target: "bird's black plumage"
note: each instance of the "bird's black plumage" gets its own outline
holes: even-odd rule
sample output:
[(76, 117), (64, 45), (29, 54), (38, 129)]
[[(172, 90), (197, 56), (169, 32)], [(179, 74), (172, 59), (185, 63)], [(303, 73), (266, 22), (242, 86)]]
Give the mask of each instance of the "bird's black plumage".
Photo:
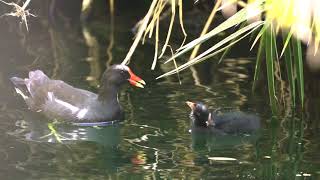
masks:
[(254, 114), (250, 114), (238, 111), (222, 113), (215, 111), (210, 111), (203, 103), (199, 102), (198, 103), (186, 102), (191, 109), (190, 118), (192, 122), (192, 126), (195, 131), (202, 131), (211, 132), (219, 134), (237, 134), (252, 133), (256, 131), (260, 128), (260, 118)]
[(124, 116), (123, 111), (118, 101), (117, 94), (123, 84), (128, 81), (133, 85), (140, 87), (143, 87), (144, 81), (140, 78), (133, 74), (129, 67), (124, 65), (113, 65), (103, 73), (101, 80), (101, 85), (98, 94), (85, 90), (74, 87), (60, 80), (51, 79), (40, 70), (30, 71), (29, 73), (29, 77), (24, 79), (16, 77), (9, 78), (13, 83), (18, 94), (20, 94), (24, 99), (29, 108), (34, 111), (41, 112), (50, 118), (54, 118), (72, 122), (93, 122), (106, 121), (121, 120)]

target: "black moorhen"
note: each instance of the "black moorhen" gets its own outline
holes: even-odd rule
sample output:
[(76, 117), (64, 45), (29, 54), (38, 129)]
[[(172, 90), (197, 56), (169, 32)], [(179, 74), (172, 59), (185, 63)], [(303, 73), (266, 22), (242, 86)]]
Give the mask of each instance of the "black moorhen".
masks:
[(196, 131), (203, 131), (210, 132), (221, 135), (228, 134), (241, 134), (252, 133), (256, 131), (260, 128), (260, 119), (258, 116), (251, 114), (247, 114), (239, 111), (237, 112), (218, 113), (215, 111), (210, 112), (204, 104), (200, 102), (194, 103), (187, 100), (187, 104), (191, 109), (190, 118), (192, 121), (192, 129)]
[(121, 120), (124, 118), (124, 114), (117, 97), (121, 85), (128, 81), (133, 85), (137, 87), (143, 88), (146, 83), (132, 72), (128, 66), (124, 65), (113, 65), (104, 72), (101, 79), (101, 85), (97, 94), (91, 92), (86, 90), (76, 88), (60, 80), (55, 80), (51, 79), (40, 70), (30, 71), (29, 74), (29, 78), (22, 79), (17, 77), (10, 78), (14, 85), (17, 93), (21, 95), (30, 109), (37, 112), (41, 112), (48, 117), (60, 120), (64, 120), (67, 122), (85, 123), (98, 122), (105, 122), (117, 120)]

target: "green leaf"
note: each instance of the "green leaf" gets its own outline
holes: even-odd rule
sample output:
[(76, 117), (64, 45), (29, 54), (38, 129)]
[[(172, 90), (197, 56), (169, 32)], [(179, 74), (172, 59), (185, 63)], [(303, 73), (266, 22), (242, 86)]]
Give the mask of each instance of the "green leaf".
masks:
[(302, 55), (301, 42), (298, 40), (294, 39), (292, 42), (294, 52), (295, 68), (297, 75), (297, 79), (298, 89), (301, 105), (302, 109), (304, 106), (304, 81), (303, 68)]
[(264, 47), (265, 43), (265, 35), (261, 37), (258, 51), (257, 56), (257, 58), (255, 68), (254, 80), (252, 90), (254, 90), (255, 89), (257, 84), (256, 84), (259, 77), (260, 77), (261, 67), (262, 60), (264, 51), (265, 51)]
[[(292, 61), (292, 56), (293, 58), (292, 52), (290, 46), (286, 47), (288, 48), (283, 48), (284, 57), (287, 71), (287, 75), (289, 83), (290, 91), (291, 91), (292, 103), (293, 107), (295, 107), (296, 103), (296, 91), (295, 84), (294, 71)], [(285, 44), (290, 42), (290, 37), (291, 37), (290, 33), (286, 35), (286, 34), (283, 33), (283, 37), (286, 37), (286, 40), (283, 39), (284, 43)]]
[(277, 107), (275, 90), (274, 75), (274, 61), (276, 57), (275, 55), (274, 44), (273, 39), (274, 41), (274, 37), (272, 26), (269, 28), (267, 33), (265, 33), (266, 37), (266, 42), (265, 40), (266, 46), (265, 44), (266, 50), (266, 57), (267, 73), (268, 87), (270, 103), (273, 114), (276, 114), (277, 112)]
[(273, 31), (272, 36), (272, 42), (274, 53), (275, 58), (273, 59), (278, 60), (279, 60), (278, 52), (277, 47), (276, 35)]
[[(219, 65), (225, 57), (229, 52), (231, 50), (232, 46), (230, 46), (227, 48), (226, 49), (221, 56), (218, 62)], [(247, 24), (244, 22), (242, 23), (241, 24), (240, 29), (241, 29)], [(236, 39), (233, 39), (233, 41), (232, 39), (230, 43), (233, 43)], [(251, 35), (253, 34), (255, 33), (251, 33)]]
[[(250, 34), (258, 28), (264, 23), (263, 21), (259, 21), (259, 22), (254, 23), (247, 26), (235, 32), (227, 37), (226, 38), (210, 48), (206, 51), (193, 59), (175, 69), (172, 70), (156, 78), (157, 79), (174, 74), (183, 70), (197, 63), (207, 59), (221, 52), (230, 47), (241, 40), (242, 39)], [(213, 53), (210, 53), (213, 51), (222, 46), (228, 42), (233, 40), (241, 35), (246, 32), (248, 32), (246, 34), (240, 37), (240, 38), (224, 47)]]
[[(280, 56), (281, 58), (284, 52), (287, 47), (287, 46), (290, 41), (291, 37), (293, 33), (293, 32), (292, 28), (289, 33), (286, 37), (286, 41), (284, 43), (282, 51)], [(285, 37), (284, 33), (283, 36)]]
[(256, 37), (250, 49), (251, 51), (255, 45), (263, 34), (264, 34), (266, 30), (269, 26), (271, 24), (267, 23), (266, 23), (260, 31)]
[(167, 63), (187, 52), (193, 49), (195, 46), (204, 42), (221, 32), (223, 31), (239, 24), (256, 15), (257, 14), (250, 14), (246, 12), (248, 12), (248, 8), (255, 8), (257, 9), (257, 13), (261, 13), (263, 12), (263, 8), (259, 8), (261, 7), (264, 0), (259, 0), (254, 3), (249, 6), (251, 7), (246, 7), (241, 10), (228, 19), (212, 30), (203, 36), (200, 37), (194, 40), (180, 48), (177, 50), (181, 50), (179, 52), (167, 60), (165, 63)]
[(235, 39), (246, 32), (254, 28), (256, 28), (260, 26), (265, 22), (263, 21), (259, 21), (255, 22), (246, 26), (247, 27), (242, 28), (235, 32), (230, 35), (213, 46), (190, 61), (197, 61), (197, 60), (202, 58), (210, 53), (216, 49), (229, 42)]

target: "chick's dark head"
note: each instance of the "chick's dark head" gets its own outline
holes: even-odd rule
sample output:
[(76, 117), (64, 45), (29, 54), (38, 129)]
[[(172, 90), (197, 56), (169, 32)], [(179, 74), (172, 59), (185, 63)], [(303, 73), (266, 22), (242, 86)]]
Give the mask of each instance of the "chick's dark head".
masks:
[(187, 101), (186, 103), (190, 108), (191, 110), (190, 115), (190, 119), (191, 119), (194, 126), (208, 127), (207, 126), (207, 122), (209, 117), (209, 113), (210, 113), (207, 107), (202, 102), (198, 102), (194, 103), (194, 102)]

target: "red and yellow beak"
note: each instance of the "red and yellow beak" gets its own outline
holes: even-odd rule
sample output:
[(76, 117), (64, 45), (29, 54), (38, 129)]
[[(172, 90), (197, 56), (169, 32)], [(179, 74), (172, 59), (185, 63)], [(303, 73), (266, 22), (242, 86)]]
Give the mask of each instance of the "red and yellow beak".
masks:
[(136, 75), (131, 71), (131, 69), (128, 70), (128, 71), (130, 75), (130, 78), (127, 80), (129, 81), (131, 85), (141, 88), (144, 88), (144, 85), (146, 85), (145, 81)]
[(196, 107), (196, 103), (190, 102), (191, 101), (186, 101), (186, 103), (190, 108), (193, 112), (194, 111)]

